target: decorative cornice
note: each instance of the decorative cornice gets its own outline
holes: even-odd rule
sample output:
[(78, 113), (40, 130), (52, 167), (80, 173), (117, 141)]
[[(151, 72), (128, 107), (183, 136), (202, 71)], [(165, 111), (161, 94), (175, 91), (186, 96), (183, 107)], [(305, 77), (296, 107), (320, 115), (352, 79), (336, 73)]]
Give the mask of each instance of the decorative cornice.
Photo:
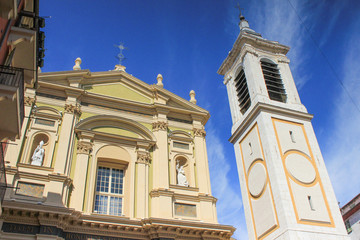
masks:
[(85, 154), (89, 155), (91, 153), (93, 146), (93, 144), (89, 142), (85, 142), (81, 141), (79, 143), (78, 141), (77, 148), (77, 154)]
[(233, 77), (228, 74), (226, 74), (224, 78), (224, 81), (223, 82), (225, 86), (232, 78)]
[(168, 123), (164, 121), (156, 121), (158, 122), (153, 122), (152, 125), (153, 131), (156, 131), (161, 130), (166, 131), (168, 126)]
[(81, 115), (82, 111), (81, 113), (81, 108), (79, 104), (74, 105), (72, 104), (65, 104), (65, 112), (69, 113), (78, 114), (76, 115)]
[(204, 129), (194, 128), (193, 127), (194, 136), (197, 137), (205, 137), (206, 135), (206, 131)]
[(298, 111), (290, 109), (272, 105), (258, 102), (251, 110), (246, 116), (245, 118), (237, 128), (229, 139), (229, 143), (230, 142), (234, 144), (237, 140), (244, 132), (253, 122), (253, 120), (257, 117), (259, 113), (263, 111), (263, 112), (274, 113), (283, 116), (289, 117), (293, 117), (297, 119), (309, 121), (313, 118), (313, 115), (306, 112)]
[(223, 62), (219, 69), (218, 69), (217, 73), (221, 75), (225, 75), (233, 66), (233, 65), (240, 56), (248, 52), (254, 54), (248, 47), (244, 49), (243, 45), (249, 45), (253, 49), (257, 49), (261, 51), (264, 51), (280, 55), (286, 55), (290, 48), (277, 42), (268, 40), (263, 38), (254, 36), (246, 33), (241, 33), (238, 37), (233, 46), (227, 57)]
[(142, 151), (138, 151), (137, 154), (137, 159), (136, 163), (144, 164), (148, 165), (151, 159), (150, 154), (147, 152)]
[(140, 219), (131, 219), (124, 217), (116, 217), (93, 214), (89, 215), (83, 215), (82, 213), (69, 208), (46, 205), (42, 204), (11, 201), (5, 200), (3, 204), (3, 213), (1, 217), (6, 224), (17, 224), (12, 226), (17, 227), (12, 234), (16, 234), (32, 227), (39, 227), (54, 234), (64, 234), (72, 239), (79, 239), (83, 237), (91, 237), (91, 235), (102, 235), (106, 239), (111, 239), (112, 236), (117, 236), (116, 239), (121, 237), (125, 238), (148, 239), (163, 237), (162, 238), (170, 237), (176, 239), (219, 239), (229, 240), (236, 229), (232, 226), (196, 221), (187, 221), (176, 219), (148, 218)]
[(285, 57), (280, 57), (280, 59), (278, 59), (278, 63), (284, 63), (289, 64), (290, 62), (290, 60), (284, 56)]
[(29, 97), (25, 96), (24, 98), (24, 102), (25, 106), (31, 106), (35, 103), (36, 99), (34, 98)]

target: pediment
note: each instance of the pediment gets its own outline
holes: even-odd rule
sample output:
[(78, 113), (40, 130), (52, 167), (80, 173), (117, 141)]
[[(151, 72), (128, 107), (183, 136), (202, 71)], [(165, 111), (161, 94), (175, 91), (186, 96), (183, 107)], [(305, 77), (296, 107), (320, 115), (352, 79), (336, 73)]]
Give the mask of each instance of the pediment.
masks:
[(86, 103), (96, 104), (97, 102), (99, 106), (112, 107), (112, 103), (121, 104), (124, 109), (133, 108), (133, 102), (140, 111), (153, 111), (158, 107), (169, 110), (171, 114), (182, 114), (186, 113), (187, 117), (191, 118), (190, 114), (202, 114), (207, 119), (209, 114), (206, 110), (171, 92), (155, 84), (150, 85), (135, 77), (123, 71), (90, 72), (89, 70), (80, 70), (78, 71), (70, 71), (43, 73), (40, 75), (41, 81), (38, 82), (43, 92), (49, 91), (53, 92), (57, 91), (60, 92), (65, 90), (67, 94), (72, 91), (79, 95), (82, 95), (81, 99)]
[(114, 82), (116, 83), (95, 84), (86, 86), (85, 89), (87, 92), (92, 93), (98, 94), (111, 97), (119, 98), (132, 101), (150, 104), (153, 102), (152, 97), (149, 96), (149, 94), (143, 93), (147, 91), (146, 90), (140, 91), (120, 82)]

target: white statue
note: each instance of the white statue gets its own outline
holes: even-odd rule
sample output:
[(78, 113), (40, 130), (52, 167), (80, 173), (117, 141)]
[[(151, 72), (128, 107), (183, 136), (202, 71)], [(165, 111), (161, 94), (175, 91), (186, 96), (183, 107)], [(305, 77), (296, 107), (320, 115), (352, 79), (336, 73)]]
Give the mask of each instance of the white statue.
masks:
[(32, 159), (31, 164), (32, 165), (41, 166), (42, 164), (45, 151), (42, 147), (44, 144), (44, 143), (45, 142), (41, 141), (40, 142), (36, 149), (35, 149), (31, 159)]
[(189, 185), (189, 184), (186, 178), (184, 168), (183, 170), (183, 166), (184, 165), (180, 166), (179, 161), (179, 159), (177, 162), (176, 169), (178, 173), (177, 175), (178, 185), (183, 186), (184, 186), (188, 187)]

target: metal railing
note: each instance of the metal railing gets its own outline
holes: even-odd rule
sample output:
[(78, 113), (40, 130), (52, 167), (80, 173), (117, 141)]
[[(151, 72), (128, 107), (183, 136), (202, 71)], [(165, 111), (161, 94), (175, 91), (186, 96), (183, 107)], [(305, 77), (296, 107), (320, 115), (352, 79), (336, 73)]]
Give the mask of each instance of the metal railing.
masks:
[(19, 111), (20, 125), (21, 127), (24, 117), (24, 69), (1, 65), (0, 66), (0, 84), (9, 86), (16, 87), (19, 89), (19, 105), (20, 113)]
[(0, 200), (2, 204), (6, 190), (7, 185), (6, 178), (5, 170), (4, 157), (3, 147), (3, 143), (0, 143)]

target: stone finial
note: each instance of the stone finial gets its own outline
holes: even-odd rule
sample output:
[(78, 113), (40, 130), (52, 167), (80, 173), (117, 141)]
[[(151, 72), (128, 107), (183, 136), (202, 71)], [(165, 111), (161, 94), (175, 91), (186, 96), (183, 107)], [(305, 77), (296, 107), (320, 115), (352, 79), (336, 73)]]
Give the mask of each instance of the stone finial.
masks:
[(121, 71), (125, 72), (126, 67), (122, 65), (118, 65), (120, 64), (116, 65), (115, 64), (115, 69), (112, 71)]
[(197, 100), (195, 98), (195, 91), (193, 90), (191, 90), (189, 94), (190, 98), (190, 100), (189, 101), (194, 104), (198, 103), (197, 102)]
[(163, 87), (163, 82), (162, 84), (163, 78), (164, 77), (160, 74), (158, 74), (157, 77), (157, 85), (161, 87)]
[(73, 67), (73, 70), (81, 70), (81, 67), (80, 66), (82, 62), (81, 58), (78, 57), (77, 59), (76, 57), (75, 64)]

